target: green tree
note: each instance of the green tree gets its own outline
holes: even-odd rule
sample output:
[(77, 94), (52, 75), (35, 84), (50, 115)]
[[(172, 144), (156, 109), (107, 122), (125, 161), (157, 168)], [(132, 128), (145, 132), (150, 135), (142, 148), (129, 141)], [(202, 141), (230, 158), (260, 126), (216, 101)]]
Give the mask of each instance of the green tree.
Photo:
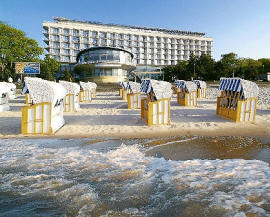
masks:
[(44, 59), (40, 61), (40, 70), (41, 72), (40, 77), (47, 80), (55, 80), (56, 76), (56, 73), (59, 72), (60, 66), (61, 65), (58, 61), (53, 58), (49, 58), (51, 57), (48, 55), (46, 55)]
[(233, 53), (227, 53), (229, 54), (225, 54), (221, 55), (221, 59), (216, 63), (216, 70), (219, 77), (232, 77), (235, 72), (236, 72), (236, 68), (237, 68), (239, 64), (239, 60), (237, 56), (237, 54)]
[(239, 60), (239, 64), (237, 76), (240, 77), (250, 80), (258, 80), (259, 78), (259, 72), (261, 68), (262, 64), (260, 61), (249, 58), (244, 58)]
[(0, 23), (0, 80), (7, 80), (8, 77), (17, 78), (14, 69), (14, 62), (19, 62), (21, 61), (26, 62), (31, 61), (29, 62), (34, 62), (39, 60), (39, 56), (43, 53), (43, 48), (39, 47), (38, 44), (35, 40), (28, 38), (24, 32), (1, 22)]
[(73, 81), (74, 79), (69, 69), (67, 68), (63, 71), (63, 75), (61, 77), (62, 80), (69, 81)]
[(190, 79), (190, 74), (186, 72), (188, 71), (186, 70), (187, 62), (185, 61), (180, 61), (175, 65), (167, 66), (162, 69), (162, 70), (164, 73), (164, 80), (171, 82), (175, 80), (176, 79), (182, 79), (180, 80)]
[(218, 79), (215, 69), (215, 60), (210, 57), (212, 56), (208, 55), (202, 54), (199, 58), (197, 62), (197, 70), (196, 74), (198, 79), (205, 80), (214, 80)]
[(270, 72), (270, 58), (260, 58), (262, 59), (258, 59), (258, 60), (261, 64), (260, 72), (262, 73), (269, 72)]
[(189, 77), (189, 80), (192, 76), (194, 79), (198, 78), (197, 71), (198, 73), (199, 67), (199, 58), (192, 53), (190, 54), (192, 55), (190, 55), (186, 69), (187, 73)]

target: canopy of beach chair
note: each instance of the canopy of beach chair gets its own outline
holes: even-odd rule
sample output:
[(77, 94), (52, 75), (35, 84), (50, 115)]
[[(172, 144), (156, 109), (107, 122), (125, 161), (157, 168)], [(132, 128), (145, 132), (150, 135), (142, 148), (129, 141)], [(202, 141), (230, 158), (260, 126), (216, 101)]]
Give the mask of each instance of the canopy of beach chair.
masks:
[(27, 87), (29, 91), (29, 94), (32, 99), (34, 104), (45, 102), (51, 102), (53, 106), (57, 106), (61, 100), (65, 97), (66, 93), (66, 91), (64, 87), (60, 84), (55, 82), (45, 80), (38, 78), (25, 78), (25, 82)]
[(80, 86), (77, 84), (72, 82), (64, 81), (60, 80), (59, 82), (66, 90), (67, 94), (75, 94), (75, 95), (79, 93), (80, 91)]
[(140, 83), (134, 82), (130, 82), (130, 80), (127, 84), (127, 89), (129, 89), (133, 92), (131, 93), (140, 93), (141, 85)]
[(253, 97), (257, 97), (259, 92), (259, 88), (257, 84), (253, 82), (239, 78), (221, 78), (220, 81), (219, 90), (226, 91), (232, 91), (239, 92), (243, 92), (243, 95), (244, 99), (252, 98)]
[(0, 82), (0, 94), (2, 95), (3, 94), (7, 94), (10, 90), (9, 85), (8, 87), (7, 82)]
[(177, 88), (184, 89), (185, 89), (189, 92), (196, 91), (197, 89), (197, 85), (193, 82), (191, 81), (177, 80), (173, 83), (175, 84)]
[(153, 92), (155, 96), (156, 100), (167, 98), (171, 98), (172, 94), (171, 84), (169, 82), (163, 81), (159, 81), (155, 80), (145, 79), (146, 80), (142, 80), (141, 87), (141, 92), (146, 93), (148, 93)]

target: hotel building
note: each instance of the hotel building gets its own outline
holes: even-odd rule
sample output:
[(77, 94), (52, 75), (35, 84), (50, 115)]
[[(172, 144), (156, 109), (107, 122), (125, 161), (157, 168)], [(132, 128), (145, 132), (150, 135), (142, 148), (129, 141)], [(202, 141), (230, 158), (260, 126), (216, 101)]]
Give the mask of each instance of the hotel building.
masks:
[(175, 65), (180, 60), (188, 60), (191, 53), (197, 56), (204, 54), (211, 55), (213, 39), (210, 37), (206, 37), (205, 33), (193, 32), (158, 28), (154, 28), (108, 24), (104, 24), (96, 22), (92, 22), (72, 20), (60, 17), (55, 17), (53, 22), (43, 22), (43, 29), (45, 48), (50, 56), (62, 63), (76, 63), (78, 53), (83, 50), (94, 47), (113, 47), (126, 50), (132, 53), (134, 56), (133, 60), (137, 67), (143, 67), (147, 66), (152, 67), (160, 67), (168, 65)]

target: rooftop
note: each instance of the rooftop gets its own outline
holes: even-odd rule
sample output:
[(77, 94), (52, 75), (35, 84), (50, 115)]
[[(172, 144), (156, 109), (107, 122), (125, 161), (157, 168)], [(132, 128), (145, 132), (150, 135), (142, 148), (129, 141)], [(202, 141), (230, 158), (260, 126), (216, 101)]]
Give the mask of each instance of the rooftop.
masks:
[(137, 26), (123, 25), (108, 23), (110, 24), (105, 24), (100, 22), (88, 21), (80, 21), (66, 18), (62, 17), (54, 17), (54, 21), (55, 21), (58, 23), (70, 22), (74, 23), (78, 23), (87, 24), (108, 26), (115, 27), (120, 27), (134, 29), (144, 30), (161, 32), (169, 34), (185, 35), (194, 36), (201, 36), (199, 37), (205, 36), (205, 33), (188, 31), (174, 30), (162, 28), (157, 28), (147, 27)]

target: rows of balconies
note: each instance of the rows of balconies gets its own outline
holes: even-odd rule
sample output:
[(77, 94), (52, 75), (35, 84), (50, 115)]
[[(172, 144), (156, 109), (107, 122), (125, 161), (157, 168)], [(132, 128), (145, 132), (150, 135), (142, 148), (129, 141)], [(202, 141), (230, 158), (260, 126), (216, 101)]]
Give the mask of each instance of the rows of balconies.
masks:
[(146, 42), (134, 41), (130, 41), (118, 39), (110, 40), (112, 39), (107, 39), (97, 38), (99, 39), (91, 38), (81, 38), (79, 37), (67, 38), (54, 35), (55, 36), (52, 35), (47, 38), (44, 39), (44, 41), (55, 41), (74, 42), (82, 42), (86, 43), (93, 42), (91, 43), (100, 42), (104, 42), (106, 45), (107, 41), (109, 44), (115, 43), (132, 45), (140, 47), (144, 46), (159, 47), (166, 47), (171, 48), (169, 47), (187, 46), (203, 46), (208, 45), (206, 46), (211, 46), (211, 43), (179, 43), (175, 44), (163, 42)]
[[(128, 34), (130, 35), (124, 34), (102, 32), (83, 30), (75, 30), (71, 29), (67, 31), (64, 31), (64, 29), (59, 29), (59, 30), (52, 28), (50, 30), (45, 28), (43, 32), (45, 36), (50, 35), (72, 36), (75, 36), (83, 38), (107, 39), (122, 40), (130, 41), (151, 42), (163, 43), (180, 44), (184, 44), (193, 43), (194, 45), (198, 45), (201, 43), (210, 43), (212, 42), (196, 39), (191, 39), (193, 40), (187, 39), (181, 39), (173, 38), (161, 37), (147, 36)], [(89, 33), (91, 32), (92, 34)]]
[[(112, 44), (105, 41), (101, 43), (101, 42), (98, 43), (97, 41), (93, 43), (85, 43), (87, 42), (80, 43), (80, 41), (76, 41), (75, 43), (65, 42), (67, 41), (61, 41), (61, 46), (68, 48), (72, 46), (82, 47), (81, 48), (81, 49), (85, 49), (91, 46), (111, 46), (115, 47), (120, 46), (130, 49), (135, 48), (142, 49), (140, 48), (147, 49), (159, 49), (178, 50), (189, 50), (187, 49), (194, 50), (211, 50), (211, 46), (201, 46), (195, 45), (197, 46), (189, 45), (191, 46), (186, 45), (176, 46), (178, 47), (172, 46), (168, 46), (165, 44), (161, 44), (161, 46), (147, 46), (140, 44), (133, 44), (133, 46), (129, 44), (123, 43), (112, 43)], [(60, 47), (60, 41), (56, 41), (50, 40), (52, 41), (47, 40), (47, 39), (43, 41), (47, 44), (49, 44), (49, 42), (51, 42), (50, 44), (57, 44), (56, 47)]]

